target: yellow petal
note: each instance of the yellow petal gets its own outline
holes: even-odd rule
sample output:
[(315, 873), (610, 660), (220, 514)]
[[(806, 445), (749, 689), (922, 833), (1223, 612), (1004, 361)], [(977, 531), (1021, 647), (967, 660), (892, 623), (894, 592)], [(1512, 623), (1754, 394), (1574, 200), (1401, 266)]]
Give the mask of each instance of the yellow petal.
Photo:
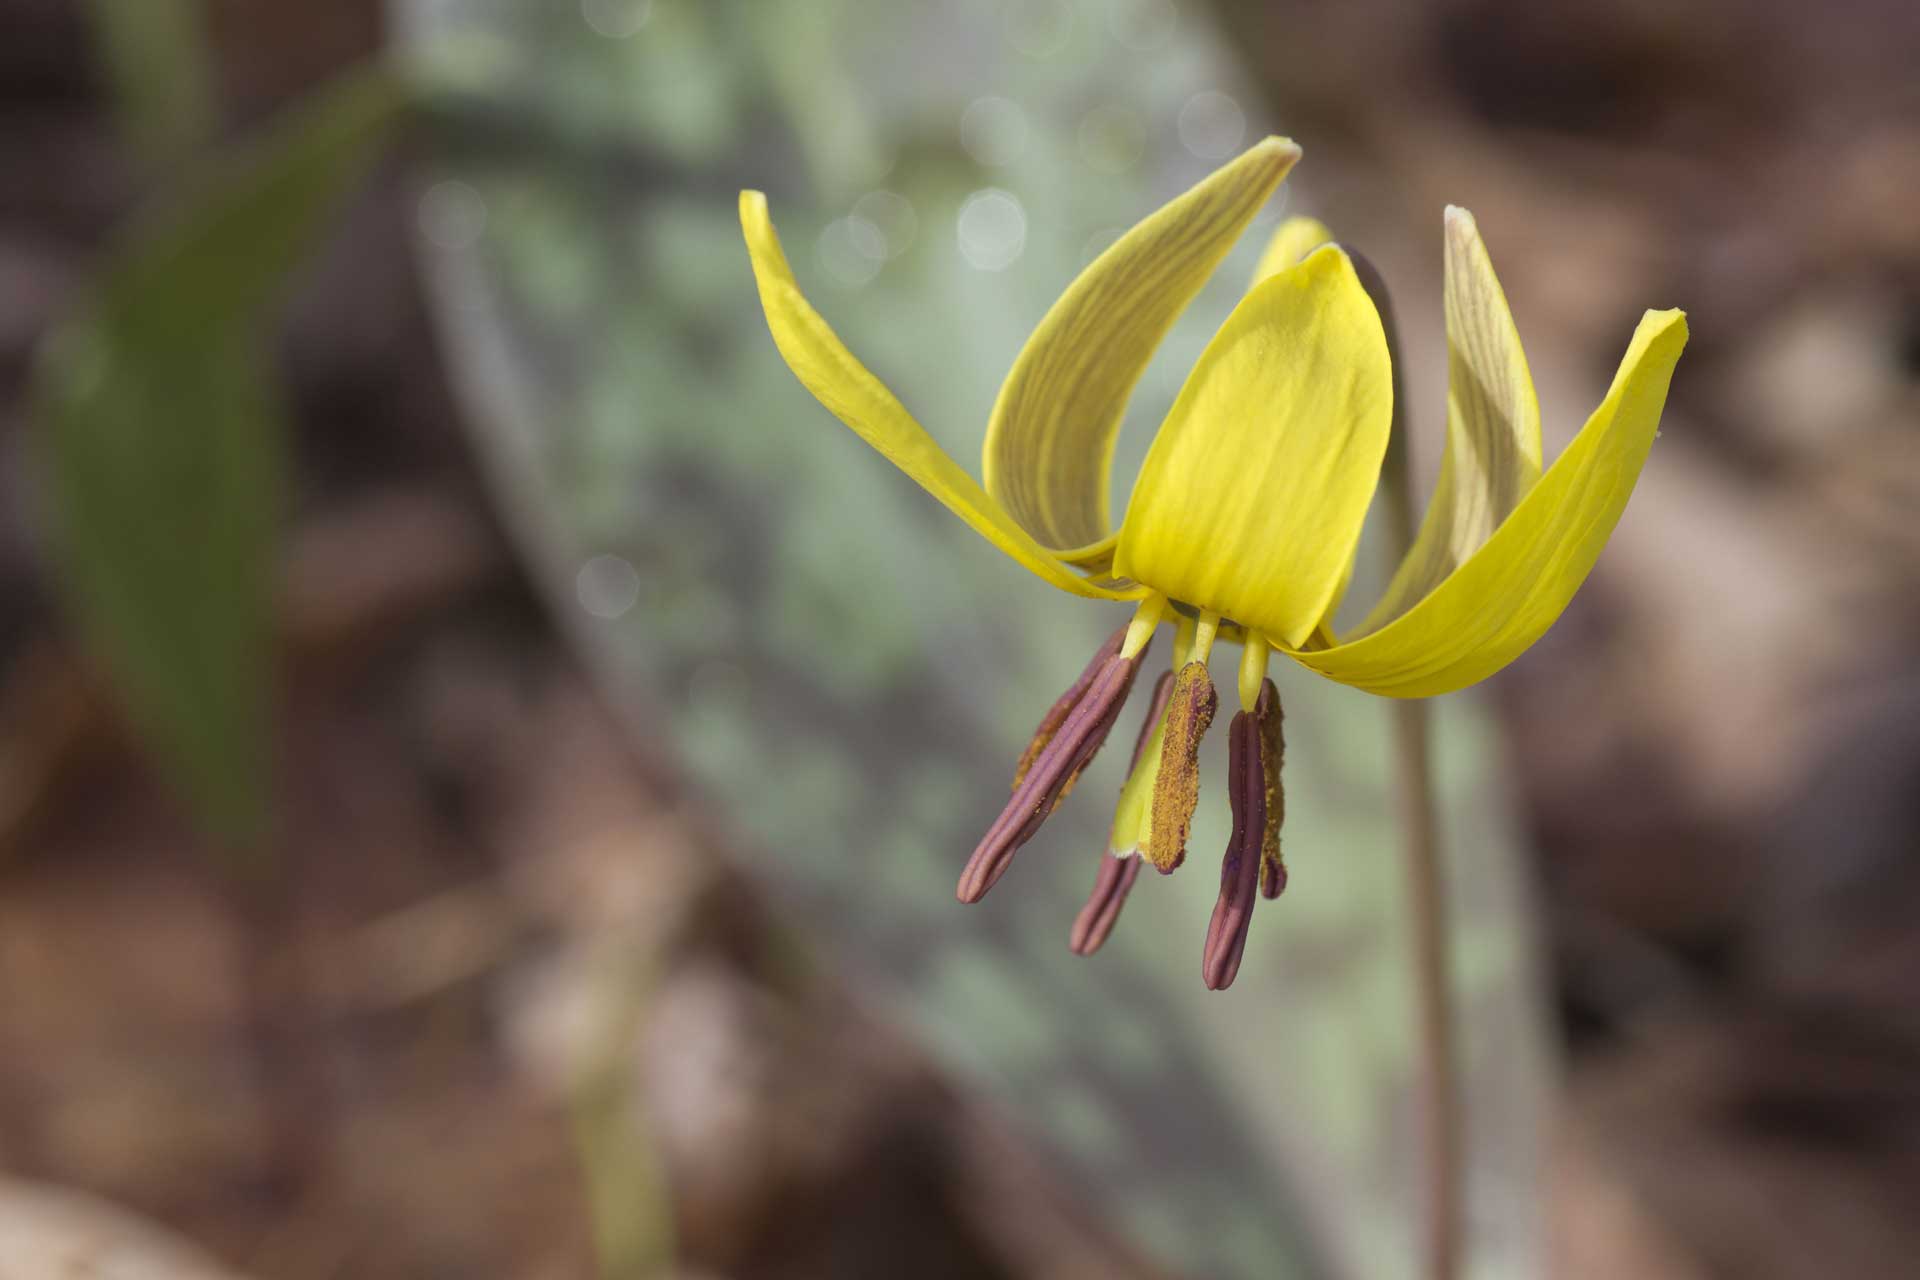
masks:
[(1088, 581), (1035, 542), (920, 426), (885, 386), (854, 358), (801, 294), (769, 218), (763, 193), (742, 191), (739, 212), (766, 319), (781, 354), (801, 382), (837, 417), (990, 542), (1045, 580), (1071, 593), (1098, 598), (1136, 598), (1146, 593), (1138, 587), (1113, 589)]
[(1391, 418), (1391, 370), (1381, 321), (1344, 251), (1330, 245), (1252, 289), (1204, 352), (1149, 451), (1126, 514), (1113, 571), (1293, 647), (1313, 631), (1345, 576), (1379, 472)]
[(1494, 673), (1534, 643), (1556, 620), (1592, 568), (1627, 503), (1657, 430), (1671, 375), (1688, 335), (1683, 312), (1648, 312), (1637, 329), (1608, 395), (1573, 442), (1480, 549), (1407, 613), (1370, 635), (1332, 648), (1289, 655), (1327, 677), (1374, 693), (1402, 697), (1432, 696), (1461, 688)]
[(989, 421), (982, 467), (987, 491), (1043, 545), (1070, 562), (1093, 566), (1110, 550), (1109, 475), (1114, 444), (1131, 392), (1170, 327), (1301, 154), (1291, 141), (1270, 136), (1134, 227), (1090, 265), (1054, 304), (1022, 349), (1001, 389)]
[(1333, 241), (1333, 236), (1325, 224), (1311, 217), (1296, 216), (1287, 219), (1277, 228), (1258, 262), (1249, 284), (1251, 288), (1297, 263), (1315, 248)]
[(1381, 599), (1356, 632), (1365, 635), (1402, 614), (1476, 551), (1537, 483), (1541, 468), (1540, 417), (1536, 394), (1514, 321), (1471, 213), (1449, 205), (1445, 215), (1444, 304), (1449, 356), (1447, 442), (1439, 480), (1415, 541)]

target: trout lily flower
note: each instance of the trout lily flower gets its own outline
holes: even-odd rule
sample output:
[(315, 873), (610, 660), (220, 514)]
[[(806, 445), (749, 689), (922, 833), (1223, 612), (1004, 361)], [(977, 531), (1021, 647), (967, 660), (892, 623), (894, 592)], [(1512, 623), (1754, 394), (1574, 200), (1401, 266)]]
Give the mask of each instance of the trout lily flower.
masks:
[(1446, 444), (1440, 477), (1417, 537), (1377, 605), (1349, 632), (1333, 630), (1394, 421), (1394, 370), (1387, 329), (1357, 261), (1310, 218), (1283, 222), (1261, 260), (1251, 287), (1198, 360), (1149, 449), (1117, 531), (1108, 508), (1109, 467), (1126, 403), (1161, 340), (1301, 154), (1290, 140), (1267, 138), (1134, 227), (1080, 274), (1044, 317), (1008, 373), (986, 427), (982, 484), (960, 467), (847, 349), (800, 292), (758, 191), (741, 194), (743, 229), (766, 318), (780, 353), (807, 389), (856, 433), (1010, 558), (1059, 589), (1090, 599), (1138, 604), (1042, 720), (1014, 775), (1012, 798), (969, 859), (958, 887), (962, 902), (983, 897), (1072, 786), (1113, 727), (1160, 625), (1174, 629), (1173, 664), (1157, 681), (1091, 895), (1070, 933), (1073, 950), (1091, 954), (1107, 937), (1144, 861), (1166, 874), (1182, 863), (1198, 792), (1197, 751), (1219, 702), (1207, 666), (1216, 643), (1241, 645), (1227, 787), (1234, 822), (1202, 965), (1206, 985), (1224, 989), (1237, 974), (1256, 897), (1277, 897), (1288, 881), (1280, 850), (1282, 714), (1268, 659), (1276, 652), (1330, 679), (1380, 696), (1425, 698), (1468, 686), (1507, 665), (1551, 627), (1591, 569), (1622, 512), (1650, 448), (1687, 328), (1681, 311), (1647, 311), (1602, 402), (1552, 467), (1542, 470), (1539, 407), (1514, 323), (1471, 214), (1449, 207), (1445, 219), (1444, 305), (1449, 355)]

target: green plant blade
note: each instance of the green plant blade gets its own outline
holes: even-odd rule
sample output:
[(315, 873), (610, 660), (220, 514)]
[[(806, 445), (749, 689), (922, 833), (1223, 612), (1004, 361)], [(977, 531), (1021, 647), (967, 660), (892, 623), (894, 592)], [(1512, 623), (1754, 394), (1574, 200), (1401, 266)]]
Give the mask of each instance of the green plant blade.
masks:
[(306, 103), (256, 142), (175, 190), (122, 237), (71, 318), (47, 342), (32, 394), (45, 457), (54, 538), (76, 620), (118, 686), (132, 719), (207, 828), (238, 847), (256, 842), (267, 828), (269, 679), (275, 534), (282, 503), (285, 429), (266, 353), (266, 304), (305, 255), (327, 213), (366, 167), (402, 104), (400, 88), (384, 71), (355, 73)]

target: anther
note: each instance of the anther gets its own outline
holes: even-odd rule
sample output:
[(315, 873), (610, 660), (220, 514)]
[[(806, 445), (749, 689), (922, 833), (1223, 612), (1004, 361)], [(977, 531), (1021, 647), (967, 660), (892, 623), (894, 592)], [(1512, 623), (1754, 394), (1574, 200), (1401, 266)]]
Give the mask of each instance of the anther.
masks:
[(1117, 652), (1103, 656), (1056, 731), (1050, 734), (1022, 775), (1008, 804), (970, 857), (956, 891), (961, 902), (977, 902), (1005, 872), (1017, 850), (1032, 837), (1069, 787), (1104, 742), (1128, 694), (1140, 664), (1140, 656), (1126, 657)]
[(1197, 756), (1201, 740), (1214, 718), (1218, 700), (1204, 661), (1197, 657), (1180, 668), (1169, 698), (1164, 727), (1162, 758), (1155, 782), (1152, 804), (1151, 835), (1146, 855), (1162, 874), (1171, 873), (1183, 861), (1199, 790)]
[(1071, 951), (1082, 956), (1090, 956), (1102, 946), (1116, 924), (1125, 900), (1139, 874), (1142, 863), (1137, 854), (1118, 857), (1103, 853), (1092, 894), (1074, 922), (1069, 940)]
[(1284, 744), (1281, 733), (1282, 715), (1277, 690), (1271, 680), (1263, 680), (1253, 709), (1236, 713), (1229, 734), (1229, 795), (1233, 818), (1232, 834), (1222, 865), (1220, 892), (1210, 924), (1203, 955), (1203, 978), (1209, 989), (1223, 990), (1233, 982), (1241, 962), (1257, 893), (1272, 899), (1285, 887), (1286, 874), (1279, 854), (1279, 832), (1285, 811), (1279, 781)]
[(1262, 868), (1262, 846), (1267, 827), (1265, 775), (1257, 714), (1243, 711), (1235, 715), (1229, 733), (1229, 793), (1233, 822), (1231, 838), (1222, 864), (1220, 893), (1210, 923), (1203, 954), (1203, 978), (1209, 989), (1222, 990), (1232, 983), (1240, 966)]
[(1277, 898), (1285, 889), (1288, 878), (1280, 847), (1280, 834), (1285, 814), (1282, 768), (1285, 749), (1283, 726), (1284, 715), (1277, 689), (1272, 680), (1264, 680), (1254, 711), (1258, 722), (1265, 791), (1266, 826), (1262, 841), (1261, 860), (1261, 894), (1268, 899)]
[[(1129, 629), (1124, 625), (1117, 628), (1089, 662), (1073, 685), (1054, 702), (1043, 718), (1017, 763), (1011, 789), (1017, 791), (1037, 758), (1065, 722), (1107, 660), (1119, 652)], [(1071, 786), (1070, 782), (1062, 793), (1063, 797)]]
[[(1083, 956), (1092, 955), (1105, 941), (1114, 927), (1142, 864), (1138, 854), (1128, 853), (1123, 856), (1102, 854), (1092, 893), (1075, 920), (1069, 939), (1071, 951)], [(1166, 671), (1157, 680), (1151, 701), (1137, 738), (1129, 764), (1129, 773), (1138, 768), (1163, 714), (1172, 690), (1173, 674)]]

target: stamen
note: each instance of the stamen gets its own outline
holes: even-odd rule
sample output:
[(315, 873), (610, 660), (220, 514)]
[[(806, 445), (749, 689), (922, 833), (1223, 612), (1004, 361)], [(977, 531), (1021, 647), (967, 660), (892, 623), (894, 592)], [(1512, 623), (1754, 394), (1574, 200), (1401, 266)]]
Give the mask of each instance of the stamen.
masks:
[(1204, 609), (1200, 614), (1195, 633), (1190, 661), (1205, 663), (1209, 657), (1221, 624), (1221, 616), (1216, 612)]
[(1091, 956), (1103, 945), (1115, 926), (1126, 898), (1138, 876), (1143, 861), (1135, 854), (1122, 858), (1102, 854), (1095, 884), (1089, 899), (1074, 922), (1069, 940), (1070, 949), (1080, 956)]
[(1209, 928), (1203, 955), (1203, 978), (1209, 989), (1222, 990), (1232, 983), (1240, 966), (1263, 863), (1263, 842), (1268, 829), (1266, 776), (1261, 728), (1258, 713), (1243, 711), (1236, 714), (1231, 725), (1229, 747), (1229, 795), (1233, 818), (1232, 835), (1222, 864), (1220, 892)]
[(1043, 718), (1018, 762), (1011, 786), (1016, 791), (1024, 780), (1034, 761), (1064, 723), (1108, 658), (1119, 652), (1129, 630), (1126, 626), (1117, 628), (1089, 662), (1073, 685), (1054, 702)]
[(1197, 758), (1200, 741), (1213, 720), (1218, 700), (1204, 661), (1195, 659), (1180, 667), (1170, 695), (1163, 733), (1162, 757), (1153, 793), (1150, 842), (1145, 854), (1162, 874), (1171, 873), (1184, 859), (1191, 821), (1199, 793)]
[(1171, 665), (1171, 670), (1177, 671), (1184, 667), (1191, 657), (1197, 633), (1198, 618), (1182, 613), (1178, 619)]
[(1238, 681), (1238, 690), (1241, 710), (1254, 711), (1265, 681), (1270, 651), (1270, 646), (1263, 635), (1250, 631), (1246, 634)]
[(1123, 657), (1134, 658), (1144, 652), (1160, 622), (1168, 605), (1166, 597), (1157, 593), (1142, 600), (1128, 627), (1125, 640), (1120, 652)]
[(1018, 849), (1032, 837), (1103, 743), (1127, 697), (1141, 661), (1117, 652), (1104, 658), (1057, 732), (1051, 735), (1029, 766), (1005, 809), (973, 852), (964, 870), (957, 891), (961, 902), (977, 902), (1006, 871)]
[(1281, 778), (1285, 747), (1283, 731), (1283, 713), (1276, 685), (1269, 679), (1263, 681), (1255, 712), (1259, 724), (1261, 755), (1264, 776), (1266, 827), (1263, 837), (1261, 855), (1261, 894), (1268, 899), (1278, 898), (1286, 886), (1288, 878), (1280, 847), (1280, 833), (1285, 814), (1284, 793)]
[[(1142, 864), (1138, 855), (1130, 852), (1122, 856), (1102, 855), (1091, 895), (1075, 920), (1070, 936), (1070, 948), (1078, 955), (1089, 956), (1099, 949), (1113, 929)], [(1129, 773), (1138, 768), (1158, 726), (1172, 691), (1173, 674), (1165, 671), (1158, 679), (1129, 763)]]

